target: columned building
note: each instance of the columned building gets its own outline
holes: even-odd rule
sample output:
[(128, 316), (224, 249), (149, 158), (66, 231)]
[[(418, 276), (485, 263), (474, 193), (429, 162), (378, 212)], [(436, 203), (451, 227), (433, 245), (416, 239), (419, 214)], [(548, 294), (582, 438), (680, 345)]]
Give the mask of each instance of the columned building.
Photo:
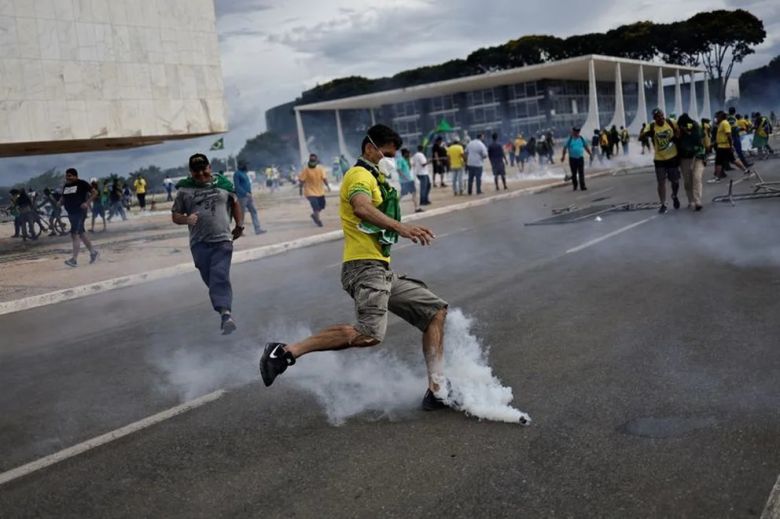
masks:
[[(637, 134), (643, 123), (649, 121), (649, 110), (656, 106), (678, 115), (684, 111), (696, 119), (710, 116), (709, 86), (703, 69), (699, 68), (597, 55), (587, 55), (564, 60), (362, 95), (296, 106), (294, 110), (301, 161), (305, 161), (309, 151), (307, 123), (323, 136), (336, 134), (339, 152), (347, 156), (371, 124), (382, 122), (396, 129), (410, 148), (416, 146), (444, 119), (458, 135), (498, 132), (504, 142), (520, 133), (527, 137), (551, 130), (558, 138), (566, 135), (572, 126), (581, 126), (583, 136), (590, 136), (596, 128), (626, 126), (632, 134)], [(336, 125), (323, 129), (323, 117), (328, 111)]]

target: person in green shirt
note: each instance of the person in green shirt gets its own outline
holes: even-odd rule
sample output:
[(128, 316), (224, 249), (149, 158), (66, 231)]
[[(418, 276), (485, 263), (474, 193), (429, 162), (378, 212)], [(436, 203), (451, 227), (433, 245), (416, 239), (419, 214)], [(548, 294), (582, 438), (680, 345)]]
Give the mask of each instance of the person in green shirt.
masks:
[(702, 210), (702, 181), (703, 173), (706, 163), (706, 155), (702, 129), (698, 123), (691, 118), (687, 113), (683, 113), (678, 120), (678, 125), (680, 132), (678, 152), (680, 159), (680, 169), (682, 174), (684, 186), (688, 200), (688, 209)]

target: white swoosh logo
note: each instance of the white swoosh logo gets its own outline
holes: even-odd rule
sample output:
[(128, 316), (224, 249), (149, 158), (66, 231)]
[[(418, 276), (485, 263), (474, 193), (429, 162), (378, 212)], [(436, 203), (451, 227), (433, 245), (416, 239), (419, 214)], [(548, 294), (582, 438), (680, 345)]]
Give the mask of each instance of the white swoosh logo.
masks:
[(277, 346), (278, 347), (274, 348), (269, 356), (272, 359), (276, 359), (279, 357), (276, 355), (276, 351), (277, 351), (279, 347)]

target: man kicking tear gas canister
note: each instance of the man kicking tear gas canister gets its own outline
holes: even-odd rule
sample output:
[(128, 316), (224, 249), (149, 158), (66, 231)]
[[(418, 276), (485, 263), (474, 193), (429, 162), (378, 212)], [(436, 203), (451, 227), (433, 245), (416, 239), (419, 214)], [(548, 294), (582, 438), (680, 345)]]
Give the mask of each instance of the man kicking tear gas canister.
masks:
[(398, 193), (386, 180), (387, 160), (395, 157), (403, 142), (393, 129), (380, 124), (370, 128), (361, 145), (361, 156), (353, 167), (346, 172), (340, 190), (340, 217), (344, 234), (344, 249), (341, 279), (344, 290), (354, 299), (358, 323), (331, 326), (300, 342), (288, 344), (274, 342), (266, 344), (260, 360), (260, 370), (263, 381), (267, 387), (301, 356), (311, 352), (375, 346), (384, 341), (389, 311), (399, 316), (423, 332), (422, 344), (428, 375), (428, 388), (421, 403), (424, 410), (432, 410), (447, 407), (444, 400), (453, 401), (449, 396), (450, 386), (443, 374), (443, 342), (447, 303), (433, 293), (421, 282), (393, 272), (390, 268), (390, 248), (401, 236), (421, 245), (430, 245), (436, 236), (426, 227), (401, 223)]

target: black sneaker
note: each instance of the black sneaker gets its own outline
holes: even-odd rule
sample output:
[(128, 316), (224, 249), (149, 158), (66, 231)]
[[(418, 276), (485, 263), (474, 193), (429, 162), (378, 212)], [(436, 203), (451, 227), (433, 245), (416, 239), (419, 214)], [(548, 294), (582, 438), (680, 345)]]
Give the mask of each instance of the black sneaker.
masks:
[(679, 198), (675, 196), (676, 197), (672, 197), (673, 205), (674, 209), (678, 210), (680, 207), (680, 203)]
[(660, 214), (665, 214), (667, 211), (667, 206), (664, 204), (662, 204), (659, 209), (658, 212)]
[(697, 212), (702, 210), (703, 208), (704, 207), (700, 205), (696, 205), (695, 207), (695, 211), (697, 211)]
[(99, 251), (95, 250), (93, 250), (90, 254), (90, 264), (92, 264), (98, 259), (99, 255)]
[(67, 266), (74, 267), (74, 268), (78, 266), (77, 262), (75, 259), (71, 258), (69, 259), (64, 261), (64, 262)]
[(259, 365), (261, 376), (266, 387), (270, 386), (278, 375), (282, 374), (288, 367), (295, 364), (296, 360), (292, 354), (283, 348), (287, 345), (283, 343), (266, 343)]
[(462, 402), (462, 395), (454, 391), (449, 380), (445, 380), (444, 384), (449, 404), (442, 399), (438, 397), (432, 392), (430, 388), (427, 390), (422, 400), (422, 409), (425, 411), (432, 411), (446, 408), (450, 408), (455, 410), (459, 410)]
[(228, 335), (235, 331), (237, 328), (236, 324), (232, 317), (231, 313), (227, 312), (221, 315), (221, 325), (220, 327), (222, 331), (222, 335)]
[(443, 400), (435, 396), (433, 392), (429, 388), (425, 394), (422, 400), (422, 410), (427, 411), (432, 411), (437, 410), (444, 409), (449, 407)]

